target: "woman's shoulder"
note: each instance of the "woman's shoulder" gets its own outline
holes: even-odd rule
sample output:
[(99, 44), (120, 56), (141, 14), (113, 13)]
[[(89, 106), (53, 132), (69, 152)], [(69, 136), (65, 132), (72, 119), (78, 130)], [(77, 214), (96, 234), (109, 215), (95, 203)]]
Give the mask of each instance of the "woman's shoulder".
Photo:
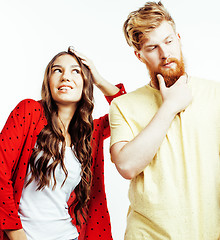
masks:
[(33, 99), (24, 99), (20, 101), (17, 105), (18, 108), (19, 106), (23, 107), (21, 106), (26, 107), (30, 107), (30, 108), (34, 107), (38, 107), (42, 108), (42, 105), (41, 100), (37, 101)]
[(13, 112), (19, 113), (23, 115), (40, 116), (43, 112), (43, 108), (41, 100), (39, 101), (38, 101), (31, 99), (23, 99), (25, 100), (21, 100), (14, 109)]

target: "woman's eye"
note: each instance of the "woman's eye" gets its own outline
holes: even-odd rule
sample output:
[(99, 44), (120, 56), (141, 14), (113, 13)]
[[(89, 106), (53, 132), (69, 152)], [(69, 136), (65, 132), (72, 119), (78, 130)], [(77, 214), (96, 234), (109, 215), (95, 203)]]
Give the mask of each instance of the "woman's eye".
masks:
[(75, 73), (80, 74), (80, 70), (78, 69), (73, 69), (73, 73)]
[(61, 69), (54, 69), (53, 72), (56, 73), (61, 73), (62, 72)]

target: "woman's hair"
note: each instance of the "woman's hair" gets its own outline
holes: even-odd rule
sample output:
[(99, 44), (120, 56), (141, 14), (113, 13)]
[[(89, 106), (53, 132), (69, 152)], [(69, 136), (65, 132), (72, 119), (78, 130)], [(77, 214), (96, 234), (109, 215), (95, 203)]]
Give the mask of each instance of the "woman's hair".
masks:
[(142, 46), (144, 42), (147, 38), (148, 33), (152, 31), (154, 29), (160, 26), (160, 24), (164, 21), (168, 21), (176, 32), (175, 25), (174, 21), (169, 13), (165, 8), (161, 2), (159, 1), (158, 3), (154, 2), (148, 2), (141, 8), (135, 11), (131, 12), (128, 16), (128, 17), (123, 26), (123, 29), (126, 40), (129, 46), (135, 47), (133, 48), (138, 51), (141, 50)]
[[(42, 103), (47, 121), (47, 125), (43, 128), (38, 137), (36, 146), (34, 149), (30, 159), (30, 168), (31, 176), (26, 185), (30, 184), (33, 180), (37, 181), (37, 190), (43, 189), (51, 184), (52, 176), (54, 181), (53, 190), (56, 186), (55, 168), (60, 165), (66, 176), (62, 186), (65, 183), (68, 173), (64, 163), (64, 156), (66, 143), (65, 142), (65, 138), (61, 129), (59, 126), (58, 109), (56, 104), (52, 97), (49, 85), (49, 82), (51, 74), (51, 69), (56, 59), (63, 55), (70, 55), (74, 57), (78, 63), (81, 69), (81, 73), (83, 80), (83, 88), (81, 100), (78, 103), (77, 108), (69, 126), (68, 131), (71, 137), (71, 143), (75, 155), (81, 164), (81, 176), (82, 178), (79, 184), (75, 189), (76, 198), (71, 207), (74, 207), (74, 213), (76, 217), (76, 223), (80, 226), (80, 213), (85, 218), (85, 208), (87, 211), (87, 205), (89, 198), (91, 181), (92, 177), (91, 172), (92, 159), (91, 152), (92, 154), (91, 145), (91, 136), (93, 129), (93, 121), (92, 116), (93, 106), (93, 85), (91, 73), (87, 66), (82, 63), (81, 59), (77, 56), (69, 48), (67, 52), (60, 52), (50, 61), (46, 68), (41, 93), (42, 99)], [(53, 160), (51, 164), (51, 159)]]

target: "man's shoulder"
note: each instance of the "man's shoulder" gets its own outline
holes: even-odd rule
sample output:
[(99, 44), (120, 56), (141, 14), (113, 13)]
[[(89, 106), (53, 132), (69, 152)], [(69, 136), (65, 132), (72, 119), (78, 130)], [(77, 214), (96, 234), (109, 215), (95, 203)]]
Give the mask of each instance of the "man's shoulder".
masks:
[(146, 96), (148, 91), (148, 87), (146, 85), (144, 86), (143, 86), (133, 91), (126, 94), (122, 95), (118, 97), (113, 100), (113, 103), (120, 104), (126, 104), (126, 105), (131, 102), (131, 103), (136, 102), (139, 97), (144, 97)]
[(191, 82), (197, 86), (197, 87), (200, 86), (215, 88), (220, 89), (220, 81), (216, 81), (203, 78), (197, 77), (192, 76), (192, 77), (189, 78), (193, 81)]
[[(219, 107), (220, 101), (220, 82), (212, 80), (205, 79), (196, 77), (191, 77), (189, 83), (191, 87), (193, 96), (195, 100), (197, 99), (198, 101), (193, 101), (196, 103), (201, 104), (202, 99), (203, 101), (203, 106), (211, 104)], [(212, 106), (210, 109), (214, 109)]]

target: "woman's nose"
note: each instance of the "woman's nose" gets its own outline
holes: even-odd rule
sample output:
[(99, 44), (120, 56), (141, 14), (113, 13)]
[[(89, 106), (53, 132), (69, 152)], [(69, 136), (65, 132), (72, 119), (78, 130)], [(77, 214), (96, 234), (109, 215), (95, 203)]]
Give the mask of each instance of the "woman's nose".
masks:
[(68, 73), (66, 72), (64, 72), (62, 76), (61, 81), (68, 81), (69, 82), (70, 81), (70, 77)]
[(69, 82), (70, 81), (68, 77), (64, 76), (63, 76), (61, 80), (61, 81), (65, 81)]

